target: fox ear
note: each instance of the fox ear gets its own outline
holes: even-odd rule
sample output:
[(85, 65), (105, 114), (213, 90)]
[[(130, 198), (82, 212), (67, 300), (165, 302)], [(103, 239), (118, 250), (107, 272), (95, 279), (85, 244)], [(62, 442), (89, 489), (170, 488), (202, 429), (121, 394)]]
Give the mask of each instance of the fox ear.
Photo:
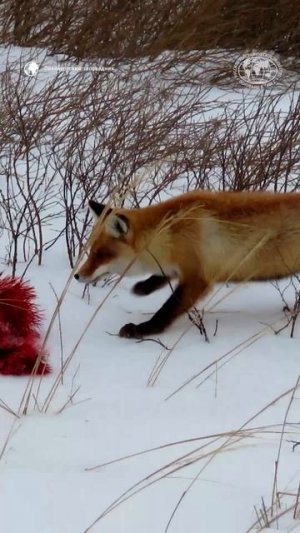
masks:
[(114, 214), (108, 218), (106, 222), (106, 226), (108, 233), (112, 236), (116, 238), (119, 238), (127, 234), (129, 230), (129, 222), (128, 218), (124, 215), (120, 215)]
[[(105, 204), (101, 204), (93, 200), (89, 200), (89, 207), (95, 220), (97, 221), (106, 207)], [(110, 208), (106, 210), (107, 215), (108, 214), (111, 212), (111, 208)]]

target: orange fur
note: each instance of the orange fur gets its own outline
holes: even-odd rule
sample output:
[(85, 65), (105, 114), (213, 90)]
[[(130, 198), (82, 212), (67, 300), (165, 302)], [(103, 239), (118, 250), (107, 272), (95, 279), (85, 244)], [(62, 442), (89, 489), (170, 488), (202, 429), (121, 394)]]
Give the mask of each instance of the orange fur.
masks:
[[(144, 325), (135, 326), (119, 333), (125, 336), (140, 336), (161, 331), (178, 316), (189, 309), (216, 282), (232, 281), (265, 280), (283, 277), (300, 271), (300, 193), (274, 194), (267, 192), (218, 192), (197, 191), (187, 193), (152, 206), (136, 209), (114, 209), (104, 215), (94, 228), (90, 240), (90, 250), (88, 258), (76, 275), (81, 281), (89, 282), (106, 272), (116, 272), (120, 274), (127, 268), (126, 274), (152, 273), (152, 283), (141, 282), (134, 292), (145, 295), (164, 284), (160, 278), (164, 275), (167, 279), (178, 277), (179, 284), (168, 307), (167, 302), (159, 312), (137, 332), (134, 328)], [(168, 315), (165, 320), (162, 314), (163, 310)]]

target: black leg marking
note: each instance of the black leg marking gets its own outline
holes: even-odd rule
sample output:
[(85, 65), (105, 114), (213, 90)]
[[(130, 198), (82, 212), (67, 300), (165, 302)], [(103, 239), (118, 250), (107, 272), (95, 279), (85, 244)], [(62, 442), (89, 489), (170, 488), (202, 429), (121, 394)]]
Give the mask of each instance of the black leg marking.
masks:
[(204, 296), (208, 289), (208, 284), (202, 279), (195, 278), (195, 279), (189, 281), (189, 284), (180, 284), (169, 298), (150, 320), (137, 325), (130, 323), (123, 326), (118, 334), (122, 337), (133, 338), (141, 338), (144, 336), (160, 333), (178, 317), (185, 312), (197, 301), (200, 296)]
[(164, 276), (156, 275), (152, 275), (147, 279), (143, 281), (141, 281), (135, 284), (132, 290), (133, 293), (137, 295), (148, 295), (164, 286), (169, 282), (169, 278)]

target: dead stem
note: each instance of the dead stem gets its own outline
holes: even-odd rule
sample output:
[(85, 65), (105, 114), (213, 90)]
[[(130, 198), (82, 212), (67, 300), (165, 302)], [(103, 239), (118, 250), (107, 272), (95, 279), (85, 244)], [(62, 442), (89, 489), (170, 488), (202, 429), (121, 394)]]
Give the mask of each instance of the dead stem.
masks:
[(275, 504), (275, 495), (277, 491), (278, 479), (277, 481), (278, 470), (281, 452), (284, 433), (288, 415), (295, 397), (296, 392), (299, 386), (300, 380), (300, 374), (296, 381), (294, 388), (292, 389), (292, 393), (286, 410), (282, 426), (282, 430), (279, 444), (277, 458), (275, 464), (275, 471), (274, 475), (272, 495), (271, 508), (271, 517), (273, 517), (273, 511)]
[[(199, 453), (202, 449), (213, 444), (218, 441), (221, 437), (217, 437), (213, 439), (209, 443), (194, 450), (160, 468), (133, 485), (129, 489), (124, 492), (93, 521), (83, 532), (86, 533), (92, 529), (101, 519), (120, 505), (138, 493), (146, 489), (167, 476), (176, 472), (196, 462), (212, 456), (215, 458), (217, 454), (221, 453), (225, 450), (227, 450), (232, 443), (232, 439), (239, 441), (241, 437), (246, 437), (248, 434), (241, 433), (247, 426), (268, 409), (287, 396), (294, 390), (294, 386), (278, 396), (258, 411), (236, 430), (232, 431), (224, 443), (211, 451), (197, 456), (193, 458), (194, 455)], [(209, 463), (207, 463), (202, 470), (203, 471)], [(157, 474), (161, 475), (156, 479)]]

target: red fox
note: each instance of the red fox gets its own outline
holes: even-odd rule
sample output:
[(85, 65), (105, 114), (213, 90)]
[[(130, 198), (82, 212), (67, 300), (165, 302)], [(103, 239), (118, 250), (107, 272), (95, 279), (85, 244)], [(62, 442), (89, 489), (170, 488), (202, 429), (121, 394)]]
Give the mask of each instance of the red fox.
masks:
[[(118, 334), (123, 337), (137, 338), (161, 332), (177, 318), (192, 307), (200, 297), (204, 297), (216, 282), (276, 279), (300, 272), (300, 193), (275, 194), (268, 192), (223, 192), (193, 191), (148, 207), (127, 209), (121, 208), (108, 208), (92, 200), (88, 203), (94, 215), (99, 218), (90, 237), (88, 258), (75, 275), (76, 279), (85, 283), (93, 282), (108, 273), (131, 275), (152, 274), (147, 279), (134, 284), (133, 292), (138, 295), (147, 295), (168, 284), (172, 292), (169, 298), (150, 320), (137, 325), (130, 323), (123, 326)], [(173, 277), (178, 279), (177, 288), (173, 290), (170, 281)]]

